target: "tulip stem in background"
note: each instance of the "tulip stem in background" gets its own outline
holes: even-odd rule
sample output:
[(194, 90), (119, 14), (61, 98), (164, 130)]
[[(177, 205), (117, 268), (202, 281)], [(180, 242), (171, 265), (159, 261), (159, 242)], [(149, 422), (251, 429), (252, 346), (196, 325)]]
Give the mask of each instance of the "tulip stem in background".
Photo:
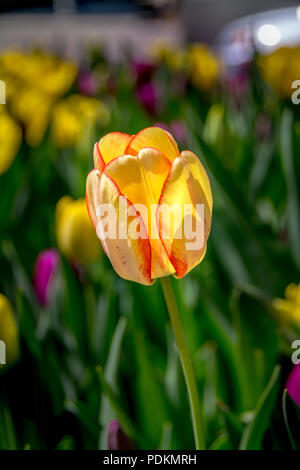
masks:
[(167, 306), (173, 330), (175, 337), (187, 387), (190, 405), (196, 449), (201, 450), (205, 450), (205, 443), (204, 430), (201, 415), (199, 397), (191, 358), (185, 338), (173, 290), (170, 277), (165, 277), (160, 279), (164, 296)]

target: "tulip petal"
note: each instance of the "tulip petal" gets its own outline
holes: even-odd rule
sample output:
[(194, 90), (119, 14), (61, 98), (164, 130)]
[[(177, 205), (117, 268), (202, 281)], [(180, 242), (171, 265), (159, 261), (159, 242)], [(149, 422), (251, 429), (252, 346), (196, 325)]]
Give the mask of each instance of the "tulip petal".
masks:
[(165, 181), (170, 171), (171, 165), (168, 159), (158, 150), (151, 148), (143, 148), (137, 157), (130, 155), (124, 155), (110, 162), (106, 167), (104, 171), (117, 185), (121, 193), (127, 197), (133, 204), (140, 203), (150, 208), (150, 204), (157, 204)]
[(126, 149), (128, 145), (132, 138), (132, 136), (124, 133), (118, 132), (111, 132), (103, 137), (98, 144), (99, 148), (100, 154), (105, 164), (106, 164), (113, 159), (117, 157), (126, 153)]
[(98, 185), (100, 180), (100, 173), (98, 169), (94, 169), (88, 174), (86, 186), (86, 203), (88, 212), (93, 225), (96, 230), (97, 222), (96, 210), (97, 206), (100, 202), (99, 196), (95, 189)]
[(94, 151), (93, 155), (94, 159), (94, 165), (95, 169), (97, 169), (101, 170), (104, 168), (105, 164), (99, 149), (99, 143), (97, 142), (94, 146)]
[(191, 170), (196, 174), (200, 184), (203, 189), (210, 211), (212, 212), (213, 202), (212, 194), (211, 189), (210, 182), (206, 171), (203, 165), (197, 156), (193, 152), (189, 151), (182, 151), (181, 156), (185, 162), (189, 165)]
[[(155, 215), (156, 211), (156, 207), (151, 205), (157, 205), (162, 189), (171, 167), (169, 160), (160, 152), (155, 149), (149, 148), (145, 148), (140, 151), (137, 157), (126, 155), (120, 157), (110, 162), (105, 168), (104, 173), (110, 177), (116, 184), (121, 194), (125, 195), (138, 210), (140, 210), (138, 205), (142, 205), (145, 209), (141, 214), (148, 234), (152, 233), (150, 237), (152, 256), (151, 275), (153, 279), (159, 277), (168, 275), (174, 273), (174, 268), (170, 262), (165, 249), (160, 239), (157, 228)], [(150, 216), (153, 212), (153, 217)]]
[[(102, 244), (103, 248), (110, 260), (114, 269), (122, 278), (143, 284), (148, 285), (152, 283), (151, 276), (151, 251), (149, 239), (142, 219), (140, 215), (135, 209), (131, 202), (122, 195), (116, 185), (109, 177), (94, 170), (88, 175), (86, 197), (90, 215)], [(126, 208), (125, 215), (127, 227), (133, 222), (139, 224), (140, 228), (141, 237), (136, 239), (129, 236), (129, 232), (124, 239), (120, 234), (118, 220), (116, 222), (113, 236), (103, 237), (103, 217), (95, 210), (108, 203), (116, 215), (119, 216), (119, 208), (120, 198), (122, 198)], [(129, 208), (131, 208), (130, 216), (128, 213)], [(110, 219), (112, 224), (115, 223)]]
[(170, 134), (159, 127), (150, 127), (144, 129), (135, 135), (130, 142), (125, 153), (136, 156), (143, 148), (150, 147), (156, 149), (160, 151), (172, 162), (175, 158), (179, 156), (179, 152), (178, 147), (174, 139)]
[[(208, 178), (204, 168), (197, 157), (191, 152), (184, 152), (173, 163), (171, 171), (167, 179), (161, 194), (159, 211), (157, 214), (157, 221), (159, 229), (159, 233), (167, 252), (171, 262), (176, 271), (177, 277), (181, 278), (186, 274), (202, 260), (205, 254), (207, 239), (210, 231), (212, 212), (212, 198), (210, 186)], [(189, 238), (195, 228), (197, 220), (201, 225), (203, 238), (201, 238), (200, 230), (197, 234), (198, 240), (202, 242), (192, 249), (188, 249), (190, 243), (196, 241), (196, 234), (194, 240)], [(204, 223), (201, 215), (196, 210), (196, 204), (204, 204)], [(165, 206), (170, 212), (170, 217), (163, 209)], [(186, 208), (190, 208), (190, 213), (184, 216)], [(188, 219), (191, 224), (190, 228), (187, 232)]]

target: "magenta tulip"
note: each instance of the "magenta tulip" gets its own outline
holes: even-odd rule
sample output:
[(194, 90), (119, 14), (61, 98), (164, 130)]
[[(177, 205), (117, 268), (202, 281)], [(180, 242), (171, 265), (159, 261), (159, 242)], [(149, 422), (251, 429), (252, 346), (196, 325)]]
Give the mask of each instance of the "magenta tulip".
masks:
[(292, 370), (288, 378), (286, 386), (288, 393), (293, 400), (300, 406), (300, 363), (296, 365), (295, 365)]
[(41, 305), (45, 306), (49, 303), (53, 289), (53, 283), (54, 277), (58, 267), (59, 261), (59, 254), (55, 248), (41, 251), (36, 260), (34, 270), (34, 275), (33, 282), (34, 288), (37, 298), (41, 304)]

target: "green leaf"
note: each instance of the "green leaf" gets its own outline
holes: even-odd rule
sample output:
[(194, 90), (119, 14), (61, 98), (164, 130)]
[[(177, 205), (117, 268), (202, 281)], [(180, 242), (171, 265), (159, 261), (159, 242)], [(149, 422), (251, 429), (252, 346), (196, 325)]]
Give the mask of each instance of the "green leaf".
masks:
[(243, 226), (251, 231), (251, 225), (249, 222), (254, 215), (254, 212), (241, 189), (237, 184), (231, 172), (222, 163), (220, 159), (206, 142), (198, 135), (197, 131), (192, 124), (189, 135), (190, 145), (193, 150), (200, 158), (214, 178), (223, 194), (224, 198), (229, 204)]
[(298, 183), (295, 168), (293, 145), (293, 112), (289, 109), (285, 109), (283, 113), (281, 121), (280, 136), (281, 159), (287, 188), (287, 210), (289, 234), (292, 252), (298, 267), (300, 267), (300, 252), (299, 248), (300, 232), (300, 221), (299, 196)]
[(243, 426), (241, 422), (237, 416), (233, 413), (225, 403), (219, 401), (218, 406), (220, 410), (223, 414), (225, 422), (225, 426), (231, 443), (231, 447), (234, 449), (238, 448), (241, 437)]
[(161, 450), (170, 450), (171, 448), (171, 442), (173, 429), (173, 425), (171, 422), (167, 422), (163, 424), (163, 426), (161, 440), (158, 449)]
[(14, 426), (10, 410), (5, 402), (2, 397), (1, 401), (0, 414), (0, 449), (7, 450), (17, 450), (17, 446), (16, 437)]
[(56, 449), (57, 450), (74, 450), (75, 446), (75, 444), (73, 436), (69, 435), (65, 435), (60, 441), (57, 446)]
[(258, 450), (262, 448), (262, 442), (265, 432), (268, 428), (273, 408), (278, 394), (280, 371), (280, 366), (277, 365), (267, 386), (261, 396), (256, 407), (253, 418), (249, 424), (246, 427), (243, 433), (240, 444), (240, 450)]
[[(120, 356), (122, 343), (126, 327), (127, 321), (125, 317), (121, 317), (118, 323), (112, 340), (110, 349), (104, 372), (105, 378), (107, 382), (112, 388), (114, 390), (116, 389), (117, 381), (117, 373), (119, 366)], [(99, 422), (101, 426), (101, 430), (99, 438), (99, 449), (105, 450), (107, 446), (106, 443), (106, 431), (108, 422), (115, 418), (114, 411), (107, 397), (102, 396), (100, 408), (99, 418)]]
[(152, 344), (146, 340), (146, 338), (142, 331), (134, 331), (134, 341), (136, 349), (137, 367), (136, 373), (135, 408), (138, 413), (140, 425), (143, 429), (148, 441), (148, 447), (155, 448), (159, 445), (159, 436), (156, 429), (161, 429), (163, 423), (170, 420), (168, 405), (165, 392), (163, 385), (163, 377), (160, 381), (158, 370), (155, 366), (154, 359), (156, 351)]
[(16, 290), (16, 305), (19, 324), (20, 333), (25, 339), (28, 348), (31, 352), (36, 358), (41, 359), (42, 355), (42, 351), (41, 344), (37, 339), (36, 334), (36, 320), (28, 302), (24, 295), (22, 291)]
[(283, 409), (283, 415), (286, 428), (288, 433), (292, 448), (295, 450), (300, 450), (300, 408), (290, 396), (285, 388), (282, 399)]
[(90, 415), (87, 404), (79, 400), (73, 401), (68, 399), (65, 404), (65, 408), (71, 413), (75, 415), (86, 427), (90, 431), (93, 436), (97, 436), (99, 432), (99, 426), (95, 417)]
[(268, 173), (274, 154), (274, 149), (275, 145), (273, 140), (267, 140), (260, 143), (255, 153), (255, 159), (250, 173), (249, 180), (249, 191), (252, 197), (254, 197), (263, 185)]
[(170, 326), (168, 324), (167, 331), (167, 365), (164, 380), (165, 388), (168, 396), (171, 402), (175, 409), (178, 409), (180, 405), (180, 380), (182, 375), (180, 362), (177, 351), (173, 333)]
[(65, 308), (66, 320), (76, 340), (79, 353), (80, 353), (81, 358), (86, 358), (87, 354), (86, 339), (86, 333), (87, 331), (85, 319), (86, 312), (85, 311), (85, 305), (83, 297), (83, 293), (81, 285), (74, 272), (67, 260), (62, 257), (61, 256), (63, 272), (65, 283), (65, 300), (66, 304)]
[(209, 450), (226, 450), (230, 449), (230, 445), (227, 433), (226, 432), (222, 432), (211, 445), (209, 448)]
[(119, 402), (118, 398), (106, 380), (103, 369), (100, 365), (96, 367), (96, 372), (98, 376), (105, 395), (108, 399), (117, 419), (124, 431), (134, 442), (138, 443), (141, 448), (144, 448), (143, 438), (136, 430), (130, 419), (125, 412), (122, 406)]

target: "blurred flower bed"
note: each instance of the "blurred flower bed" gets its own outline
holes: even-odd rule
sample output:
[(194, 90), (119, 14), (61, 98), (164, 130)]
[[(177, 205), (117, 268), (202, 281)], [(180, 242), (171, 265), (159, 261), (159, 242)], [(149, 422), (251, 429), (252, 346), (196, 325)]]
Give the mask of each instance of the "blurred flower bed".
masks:
[(213, 225), (205, 261), (180, 282), (172, 279), (194, 365), (206, 429), (207, 446), (212, 449), (281, 449), (300, 448), (300, 369), (292, 363), (292, 342), (300, 338), (300, 289), (299, 285), (300, 253), (299, 155), (300, 147), (300, 106), (291, 104), (292, 81), (300, 78), (300, 47), (279, 49), (269, 56), (255, 57), (252, 63), (233, 73), (228, 72), (217, 56), (203, 44), (194, 44), (180, 50), (164, 44), (155, 44), (144, 61), (137, 60), (127, 51), (123, 62), (112, 64), (101, 48), (91, 47), (82, 63), (75, 64), (41, 50), (4, 52), (0, 56), (0, 79), (6, 83), (6, 104), (0, 106), (0, 339), (6, 342), (8, 364), (0, 366), (0, 449), (181, 449), (193, 447), (193, 437), (185, 386), (159, 282), (147, 288), (118, 278), (102, 250), (89, 219), (84, 198), (86, 178), (92, 167), (93, 146), (106, 132), (119, 131), (134, 134), (144, 127), (159, 126), (173, 134), (182, 149), (188, 148), (198, 155), (210, 175), (214, 197)]

